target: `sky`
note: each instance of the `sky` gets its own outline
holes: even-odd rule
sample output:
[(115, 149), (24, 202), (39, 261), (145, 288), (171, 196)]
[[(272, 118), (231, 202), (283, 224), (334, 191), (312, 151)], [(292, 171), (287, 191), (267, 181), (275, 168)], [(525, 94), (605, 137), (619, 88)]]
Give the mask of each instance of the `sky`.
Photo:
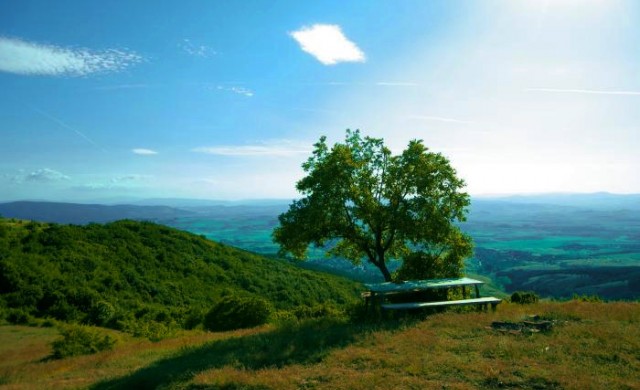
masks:
[(446, 155), (472, 195), (562, 192), (640, 193), (640, 3), (631, 0), (325, 1), (317, 2), (295, 1), (39, 1), (0, 1), (0, 201), (20, 200), (91, 201), (152, 198), (249, 199), (296, 198), (295, 183), (305, 175), (301, 167), (319, 138), (325, 135), (330, 143), (343, 141), (346, 129), (360, 129), (364, 135), (380, 138), (397, 154), (413, 139), (422, 139), (429, 150)]

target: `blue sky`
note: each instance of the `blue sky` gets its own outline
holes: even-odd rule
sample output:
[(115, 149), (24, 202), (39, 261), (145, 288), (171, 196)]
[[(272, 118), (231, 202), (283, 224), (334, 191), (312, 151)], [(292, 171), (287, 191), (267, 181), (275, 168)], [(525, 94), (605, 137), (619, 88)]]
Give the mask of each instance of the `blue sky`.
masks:
[(346, 128), (361, 129), (364, 134), (382, 138), (397, 153), (412, 139), (423, 139), (430, 149), (447, 155), (473, 195), (554, 192), (593, 192), (640, 193), (640, 50), (640, 7), (637, 2), (612, 0), (432, 1), (274, 1), (107, 1), (22, 1), (0, 3), (0, 200), (37, 199), (77, 201), (169, 197), (235, 199), (296, 197), (294, 184), (303, 175), (300, 166), (321, 134), (340, 141)]

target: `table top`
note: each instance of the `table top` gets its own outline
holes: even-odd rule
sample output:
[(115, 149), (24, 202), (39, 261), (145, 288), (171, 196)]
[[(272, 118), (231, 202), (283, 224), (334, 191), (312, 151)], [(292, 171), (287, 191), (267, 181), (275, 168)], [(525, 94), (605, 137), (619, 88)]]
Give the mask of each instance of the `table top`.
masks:
[(429, 289), (444, 288), (457, 286), (478, 285), (485, 283), (475, 279), (464, 277), (462, 278), (438, 279), (432, 279), (408, 281), (398, 283), (390, 282), (371, 284), (365, 284), (369, 291), (376, 293), (405, 292), (425, 290)]

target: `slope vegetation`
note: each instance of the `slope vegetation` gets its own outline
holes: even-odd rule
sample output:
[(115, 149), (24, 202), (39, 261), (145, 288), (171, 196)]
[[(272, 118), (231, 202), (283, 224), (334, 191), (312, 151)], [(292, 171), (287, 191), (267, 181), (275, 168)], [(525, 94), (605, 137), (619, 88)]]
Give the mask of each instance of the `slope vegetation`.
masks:
[(356, 299), (358, 286), (353, 281), (326, 274), (304, 270), (288, 262), (271, 259), (211, 241), (199, 236), (148, 222), (120, 221), (104, 225), (94, 224), (83, 226), (63, 225), (0, 219), (0, 304), (5, 316), (51, 317), (63, 321), (80, 322), (122, 329), (143, 323), (159, 323), (175, 327), (189, 327), (189, 321), (200, 315), (222, 297), (232, 295), (258, 296), (269, 301), (276, 310), (293, 310), (299, 306), (312, 306), (330, 301), (342, 306)]

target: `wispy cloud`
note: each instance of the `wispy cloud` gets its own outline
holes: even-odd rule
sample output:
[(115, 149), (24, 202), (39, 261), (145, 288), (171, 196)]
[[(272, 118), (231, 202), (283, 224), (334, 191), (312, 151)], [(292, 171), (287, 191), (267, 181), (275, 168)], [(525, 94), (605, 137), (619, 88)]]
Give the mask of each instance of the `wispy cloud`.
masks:
[(413, 115), (407, 117), (410, 119), (432, 121), (434, 121), (452, 123), (468, 125), (475, 124), (476, 122), (471, 121), (445, 117), (435, 116)]
[(218, 90), (231, 92), (247, 97), (253, 97), (255, 93), (251, 90), (247, 88), (239, 86), (227, 86), (219, 85), (215, 87)]
[(334, 65), (341, 62), (365, 62), (366, 58), (364, 52), (353, 42), (346, 37), (338, 25), (316, 24), (310, 27), (303, 27), (299, 30), (295, 31), (289, 33), (298, 43), (303, 51), (307, 52), (313, 56), (324, 65)]
[(85, 76), (96, 73), (117, 72), (142, 61), (142, 57), (134, 52), (124, 49), (111, 49), (100, 51), (96, 51), (83, 48), (66, 48), (58, 46), (41, 44), (12, 38), (0, 37), (0, 71), (17, 74), (26, 75), (71, 76)]
[(153, 177), (151, 175), (133, 174), (128, 174), (126, 175), (125, 175), (114, 177), (109, 181), (112, 183), (128, 183), (144, 181), (148, 180)]
[(419, 86), (419, 84), (412, 82), (377, 82), (376, 85), (381, 86), (403, 87), (410, 87)]
[(52, 182), (70, 180), (70, 177), (59, 172), (48, 168), (43, 168), (34, 171), (26, 175), (24, 178), (25, 181), (36, 182)]
[(75, 187), (76, 190), (89, 191), (110, 190), (119, 189), (126, 190), (138, 187), (142, 184), (151, 180), (155, 177), (151, 175), (133, 174), (127, 174), (108, 178), (100, 178)]
[(526, 88), (525, 91), (528, 92), (541, 92), (560, 93), (583, 94), (611, 95), (640, 95), (640, 91), (618, 90), (602, 90), (580, 89), (566, 89), (544, 88)]
[(312, 151), (308, 144), (286, 140), (280, 140), (276, 141), (270, 141), (254, 145), (225, 146), (200, 147), (192, 149), (193, 152), (225, 156), (246, 156), (281, 157), (292, 156), (302, 154), (308, 154)]
[(142, 148), (134, 148), (136, 149), (132, 149), (132, 151), (134, 154), (141, 155), (154, 155), (158, 154), (158, 152), (150, 149)]
[(186, 53), (194, 57), (207, 58), (217, 54), (217, 52), (210, 47), (205, 45), (199, 44), (194, 43), (191, 39), (184, 39), (178, 46)]

